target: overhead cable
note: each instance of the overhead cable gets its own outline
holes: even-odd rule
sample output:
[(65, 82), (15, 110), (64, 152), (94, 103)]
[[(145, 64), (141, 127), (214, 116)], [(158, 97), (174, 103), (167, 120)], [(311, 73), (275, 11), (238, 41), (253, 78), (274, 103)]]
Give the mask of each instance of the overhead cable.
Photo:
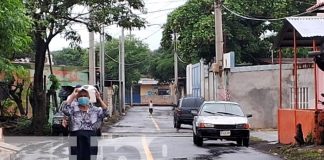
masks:
[(143, 41), (149, 38), (160, 31), (162, 29), (160, 28), (148, 36), (140, 40), (141, 41)]
[(304, 15), (308, 13), (311, 13), (307, 11), (305, 12), (303, 12), (295, 15), (279, 18), (258, 18), (245, 16), (237, 13), (231, 10), (224, 5), (222, 5), (222, 7), (231, 13), (239, 17), (250, 20), (261, 21), (276, 21), (283, 20), (289, 17), (292, 17)]
[(176, 54), (178, 58), (182, 63), (187, 64), (189, 63), (184, 61), (183, 61), (178, 54)]
[[(141, 61), (129, 64), (125, 64), (125, 66), (133, 66), (141, 64), (147, 60), (142, 60), (144, 61)], [(116, 63), (120, 63), (119, 62), (110, 56), (106, 53), (105, 54), (106, 56), (114, 62)]]

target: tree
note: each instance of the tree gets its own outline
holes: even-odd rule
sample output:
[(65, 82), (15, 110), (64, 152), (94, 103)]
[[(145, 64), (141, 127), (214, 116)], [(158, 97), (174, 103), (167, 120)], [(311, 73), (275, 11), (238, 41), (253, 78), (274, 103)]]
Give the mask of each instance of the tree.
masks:
[[(188, 62), (197, 62), (200, 58), (204, 58), (209, 63), (215, 55), (215, 39), (213, 7), (214, 0), (190, 0), (184, 5), (172, 12), (169, 16), (163, 32), (162, 45), (163, 49), (168, 50), (172, 45), (172, 33), (176, 31), (179, 35), (179, 51)], [(258, 59), (263, 58), (270, 57), (270, 48), (274, 40), (270, 37), (264, 39), (260, 39), (261, 35), (267, 30), (278, 32), (282, 25), (282, 21), (275, 21), (268, 24), (264, 21), (250, 20), (234, 15), (223, 7), (224, 52), (230, 51), (234, 51), (236, 55), (236, 61), (239, 63), (250, 63), (257, 64), (259, 63)], [(311, 0), (299, 1), (252, 0), (243, 0), (239, 1), (233, 0), (225, 0), (223, 5), (230, 9), (230, 10), (245, 16), (263, 19), (274, 18), (280, 18), (293, 15), (304, 12), (307, 8), (311, 6)]]
[[(25, 111), (22, 102), (22, 94), (24, 87), (25, 82), (29, 82), (29, 72), (21, 66), (17, 65), (13, 65), (9, 60), (4, 58), (0, 58), (0, 66), (2, 66), (0, 69), (0, 73), (4, 75), (4, 80), (0, 81), (1, 92), (6, 92), (1, 94), (2, 95), (6, 95), (5, 97), (1, 97), (0, 99), (3, 100), (7, 98), (8, 98), (14, 101), (19, 109), (20, 115), (25, 115)], [(0, 109), (2, 112), (3, 108), (3, 106), (1, 103), (0, 105)]]
[(52, 52), (53, 58), (54, 63), (57, 65), (62, 65), (79, 66), (84, 66), (85, 64), (89, 64), (86, 62), (88, 62), (86, 58), (88, 57), (87, 54), (87, 50), (83, 49), (82, 49), (64, 48), (63, 50), (59, 51)]
[[(132, 83), (132, 82), (137, 81), (136, 82), (140, 79), (142, 75), (146, 75), (148, 74), (148, 70), (149, 64), (151, 60), (150, 51), (147, 45), (142, 43), (143, 42), (137, 39), (132, 36), (128, 36), (125, 40), (125, 85), (126, 87), (130, 87)], [(110, 79), (117, 80), (119, 76), (119, 60), (118, 62), (119, 56), (119, 40), (115, 39), (111, 39), (113, 40), (107, 42), (105, 45), (106, 55), (105, 62), (107, 70), (105, 79)]]
[(31, 22), (30, 18), (26, 15), (26, 11), (24, 6), (21, 0), (3, 0), (0, 4), (0, 40), (0, 51), (1, 57), (6, 58), (12, 59), (14, 55), (22, 52), (26, 48), (28, 48), (31, 41), (31, 39), (28, 35), (31, 28)]
[[(153, 53), (151, 62), (150, 63), (149, 68), (149, 72), (154, 78), (155, 79), (159, 80), (159, 82), (170, 82), (173, 78), (174, 80), (174, 55), (165, 51), (161, 49), (159, 49)], [(178, 61), (178, 76), (181, 77), (185, 77), (186, 73), (186, 67), (187, 63), (184, 63), (180, 61)]]
[[(28, 49), (31, 39), (28, 35), (31, 27), (31, 22), (30, 18), (26, 15), (26, 11), (24, 5), (21, 0), (3, 0), (0, 4), (0, 56), (1, 54), (0, 63), (0, 73), (4, 75), (4, 79), (1, 83), (2, 87), (6, 88), (7, 93), (1, 93), (6, 94), (9, 98), (14, 100), (19, 110), (21, 115), (24, 115), (25, 113), (22, 103), (22, 99), (21, 98), (23, 90), (24, 82), (28, 81), (29, 78), (28, 73), (23, 67), (14, 65), (10, 62), (14, 57), (22, 53), (27, 47)], [(1, 110), (2, 112), (3, 107), (0, 103)]]
[[(112, 0), (48, 0), (24, 0), (28, 11), (28, 15), (33, 19), (33, 38), (35, 50), (35, 68), (33, 90), (34, 99), (32, 104), (33, 110), (33, 118), (32, 125), (35, 134), (42, 134), (44, 128), (46, 124), (46, 106), (44, 101), (45, 97), (45, 92), (43, 86), (43, 72), (46, 52), (51, 41), (58, 34), (64, 34), (66, 39), (72, 41), (72, 45), (77, 44), (81, 39), (77, 32), (71, 29), (72, 24), (78, 23), (86, 25), (90, 31), (99, 31), (100, 25), (108, 25), (115, 24), (127, 28), (137, 27), (138, 29), (144, 25), (144, 20), (132, 12), (135, 10), (143, 11), (144, 3), (140, 0), (122, 0), (118, 1)], [(89, 8), (87, 13), (78, 12), (76, 8), (80, 7)]]

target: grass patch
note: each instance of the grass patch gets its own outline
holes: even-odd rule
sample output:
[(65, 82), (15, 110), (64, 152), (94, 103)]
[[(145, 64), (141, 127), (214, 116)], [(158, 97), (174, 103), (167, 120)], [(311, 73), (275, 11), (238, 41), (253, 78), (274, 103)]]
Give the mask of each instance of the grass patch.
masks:
[(250, 136), (250, 141), (257, 142), (258, 142), (265, 141), (257, 137)]
[(276, 153), (280, 155), (285, 159), (294, 160), (324, 160), (324, 151), (323, 153), (324, 146), (313, 146), (315, 145), (309, 146), (305, 146), (299, 147), (295, 145), (287, 145), (280, 147), (276, 148), (271, 151), (272, 153)]

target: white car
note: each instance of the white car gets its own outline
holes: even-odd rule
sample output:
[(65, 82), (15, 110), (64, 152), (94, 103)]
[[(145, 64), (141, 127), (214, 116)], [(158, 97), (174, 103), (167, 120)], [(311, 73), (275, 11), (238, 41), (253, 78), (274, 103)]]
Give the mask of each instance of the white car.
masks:
[(248, 117), (252, 117), (252, 115), (245, 115), (242, 110), (239, 104), (234, 102), (222, 101), (205, 101), (200, 107), (199, 111), (192, 111), (192, 114), (196, 115), (193, 121), (193, 140), (194, 144), (198, 146), (202, 146), (204, 140), (212, 139), (215, 140), (219, 139), (224, 140), (236, 141), (238, 146), (244, 146), (249, 147), (250, 127), (248, 121)]

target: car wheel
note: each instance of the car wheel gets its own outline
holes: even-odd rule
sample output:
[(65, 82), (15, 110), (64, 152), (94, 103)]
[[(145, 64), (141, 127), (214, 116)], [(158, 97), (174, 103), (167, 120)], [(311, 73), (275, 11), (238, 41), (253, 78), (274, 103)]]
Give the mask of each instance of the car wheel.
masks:
[(236, 140), (237, 144), (237, 146), (242, 146), (242, 141), (244, 140), (240, 138)]
[(203, 138), (198, 136), (193, 133), (193, 140), (194, 144), (198, 146), (202, 146), (203, 144)]
[(176, 127), (176, 122), (175, 117), (173, 120), (173, 125), (175, 129)]
[(249, 138), (244, 138), (243, 141), (243, 146), (248, 147), (249, 145)]
[(59, 136), (60, 132), (60, 130), (56, 127), (52, 127), (52, 136)]
[(63, 126), (63, 131), (62, 132), (63, 136), (68, 136), (69, 135), (69, 131), (68, 127), (64, 128)]
[(176, 128), (179, 129), (181, 128), (181, 123), (178, 121), (176, 121)]
[(59, 136), (59, 132), (55, 131), (53, 131), (52, 134), (52, 136)]

